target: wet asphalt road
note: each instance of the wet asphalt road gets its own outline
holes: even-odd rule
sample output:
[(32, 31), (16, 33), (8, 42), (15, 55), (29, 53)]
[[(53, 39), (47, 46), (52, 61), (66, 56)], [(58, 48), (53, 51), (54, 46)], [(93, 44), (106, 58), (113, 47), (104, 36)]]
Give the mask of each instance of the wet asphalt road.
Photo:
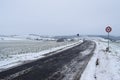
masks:
[[(92, 56), (96, 47), (96, 46), (95, 42), (86, 40), (82, 43), (74, 47), (64, 51), (60, 52), (57, 53), (40, 59), (36, 61), (25, 64), (8, 70), (1, 72), (0, 73), (0, 80), (79, 80), (80, 77), (86, 66), (88, 62)], [(84, 51), (87, 51), (85, 50), (89, 50), (87, 52), (90, 54), (84, 55)]]

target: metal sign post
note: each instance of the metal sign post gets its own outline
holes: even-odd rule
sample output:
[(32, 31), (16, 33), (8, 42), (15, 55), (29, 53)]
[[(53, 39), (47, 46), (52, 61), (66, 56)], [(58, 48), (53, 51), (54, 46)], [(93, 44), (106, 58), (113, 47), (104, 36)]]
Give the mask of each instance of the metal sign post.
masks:
[(105, 28), (107, 29), (105, 29), (108, 34), (108, 48), (107, 46), (106, 51), (110, 52), (109, 51), (109, 34), (112, 30), (113, 29), (109, 26), (107, 27)]
[(108, 52), (109, 50), (109, 31), (108, 33)]

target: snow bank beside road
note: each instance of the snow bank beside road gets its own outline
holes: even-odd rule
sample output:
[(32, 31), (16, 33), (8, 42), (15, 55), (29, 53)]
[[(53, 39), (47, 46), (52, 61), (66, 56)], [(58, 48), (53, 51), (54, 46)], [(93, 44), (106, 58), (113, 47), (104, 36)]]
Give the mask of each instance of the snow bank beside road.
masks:
[[(95, 53), (91, 59), (82, 75), (80, 80), (120, 80), (120, 47), (115, 45), (116, 44), (112, 44), (111, 42), (110, 47), (111, 52), (110, 53), (106, 53), (105, 50), (107, 46), (107, 43), (104, 42), (99, 40), (95, 40), (97, 45), (97, 47)], [(98, 62), (97, 60), (98, 58)], [(96, 64), (97, 63), (99, 64)]]

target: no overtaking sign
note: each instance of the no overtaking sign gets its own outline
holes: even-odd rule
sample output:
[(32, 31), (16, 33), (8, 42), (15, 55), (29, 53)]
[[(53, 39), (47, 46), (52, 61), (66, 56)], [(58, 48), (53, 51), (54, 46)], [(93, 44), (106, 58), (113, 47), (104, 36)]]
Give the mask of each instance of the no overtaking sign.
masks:
[(105, 30), (108, 34), (108, 47), (106, 49), (107, 52), (109, 52), (109, 34), (112, 30), (113, 29), (109, 26), (107, 26)]
[(108, 33), (112, 31), (112, 29), (109, 25), (107, 28), (106, 26), (106, 32), (108, 32)]

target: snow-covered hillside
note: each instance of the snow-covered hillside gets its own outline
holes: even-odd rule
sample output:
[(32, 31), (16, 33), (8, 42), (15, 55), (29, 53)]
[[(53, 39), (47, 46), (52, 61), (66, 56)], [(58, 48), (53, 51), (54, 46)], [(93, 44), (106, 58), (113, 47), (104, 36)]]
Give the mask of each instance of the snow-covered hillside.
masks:
[(0, 36), (0, 41), (3, 40), (1, 41), (6, 40), (26, 40), (24, 39), (13, 37), (6, 37), (2, 36), (1, 38)]
[(32, 40), (56, 40), (54, 38), (47, 36), (42, 36), (35, 34), (29, 34), (27, 35), (20, 35), (14, 37), (25, 39)]
[(94, 40), (96, 42), (97, 46), (95, 53), (91, 59), (82, 75), (81, 79), (79, 80), (120, 80), (120, 43), (110, 42), (110, 52), (105, 52), (105, 50), (107, 46), (107, 40), (105, 40), (101, 38), (102, 39), (98, 38), (92, 38), (92, 40)]
[(0, 35), (0, 40), (3, 40), (1, 41), (6, 40), (56, 40), (54, 38), (47, 36), (42, 36), (35, 34), (28, 34), (26, 35)]

